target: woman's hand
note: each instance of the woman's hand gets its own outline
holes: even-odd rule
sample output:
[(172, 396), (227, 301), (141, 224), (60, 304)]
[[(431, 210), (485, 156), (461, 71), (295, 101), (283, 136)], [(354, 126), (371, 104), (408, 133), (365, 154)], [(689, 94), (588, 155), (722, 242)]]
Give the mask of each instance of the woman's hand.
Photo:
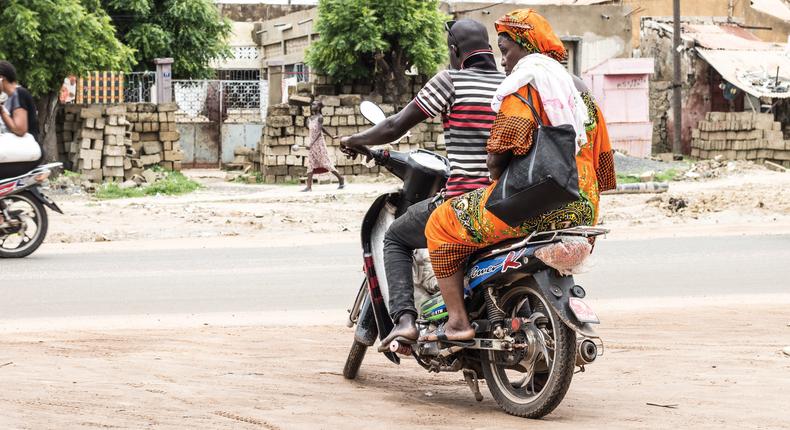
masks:
[(498, 180), (504, 172), (508, 166), (510, 162), (512, 156), (512, 152), (506, 152), (504, 153), (489, 153), (487, 157), (487, 166), (489, 170), (491, 179), (494, 180)]

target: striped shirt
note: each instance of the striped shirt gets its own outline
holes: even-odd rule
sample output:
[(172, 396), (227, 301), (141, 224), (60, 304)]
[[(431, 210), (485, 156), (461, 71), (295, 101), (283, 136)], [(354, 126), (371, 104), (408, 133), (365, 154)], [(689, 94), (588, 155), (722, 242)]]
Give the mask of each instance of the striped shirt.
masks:
[(446, 197), (453, 197), (486, 186), (490, 184), (489, 173), (486, 163), (487, 153), (485, 147), (496, 115), (491, 108), (491, 101), (497, 88), (506, 75), (498, 71), (474, 68), (459, 70), (445, 70), (433, 77), (420, 91), (415, 98), (416, 105), (430, 118), (442, 114), (446, 147), (451, 167), (451, 173), (446, 188)]

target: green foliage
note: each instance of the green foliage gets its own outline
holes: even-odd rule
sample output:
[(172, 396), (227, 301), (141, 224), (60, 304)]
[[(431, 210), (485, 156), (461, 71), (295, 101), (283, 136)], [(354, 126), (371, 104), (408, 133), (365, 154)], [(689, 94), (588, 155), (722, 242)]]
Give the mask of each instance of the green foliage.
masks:
[(254, 183), (259, 184), (264, 183), (264, 177), (262, 172), (251, 172), (253, 173), (239, 175), (233, 178), (233, 182), (237, 183), (246, 184), (250, 184), (249, 178), (254, 178)]
[(180, 172), (168, 172), (164, 179), (157, 181), (153, 184), (137, 188), (121, 189), (118, 183), (112, 182), (101, 185), (97, 190), (95, 196), (99, 199), (105, 200), (110, 199), (129, 198), (159, 195), (180, 195), (189, 193), (201, 188), (200, 184), (186, 177)]
[[(680, 173), (680, 171), (676, 169), (668, 169), (668, 170), (657, 172), (654, 177), (654, 181), (659, 182), (667, 182), (676, 180), (676, 179)], [(617, 183), (620, 184), (639, 183), (640, 181), (638, 175), (630, 174), (622, 174), (618, 173), (617, 176)]]
[(92, 7), (92, 1), (64, 0), (8, 0), (0, 2), (0, 58), (8, 60), (16, 66), (20, 80), (34, 95), (39, 96), (55, 91), (61, 86), (64, 78), (71, 74), (79, 74), (92, 70), (129, 70), (133, 61), (133, 51), (116, 39), (110, 18), (101, 8)]
[(175, 78), (208, 78), (213, 73), (209, 63), (215, 59), (228, 57), (230, 53), (227, 43), (227, 39), (231, 32), (230, 22), (221, 16), (212, 0), (100, 0), (101, 4), (111, 15), (122, 41), (135, 50), (138, 70), (151, 70), (153, 66), (153, 58), (174, 57), (173, 73)]
[(438, 0), (324, 0), (319, 3), (319, 19), (316, 28), (321, 37), (310, 47), (307, 60), (310, 66), (342, 82), (370, 78), (379, 73), (391, 74), (396, 79), (403, 79), (405, 71), (415, 65), (421, 74), (433, 74), (439, 65), (446, 61), (447, 54), (446, 39), (443, 29), (443, 23), (447, 18), (438, 8)]

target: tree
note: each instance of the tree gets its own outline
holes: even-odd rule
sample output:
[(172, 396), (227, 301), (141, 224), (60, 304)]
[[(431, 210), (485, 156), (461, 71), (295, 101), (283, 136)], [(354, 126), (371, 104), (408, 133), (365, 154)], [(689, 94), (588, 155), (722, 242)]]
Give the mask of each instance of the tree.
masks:
[(90, 0), (100, 7), (105, 8), (112, 18), (117, 30), (118, 37), (128, 46), (135, 49), (136, 70), (152, 70), (154, 58), (170, 57), (174, 58), (173, 73), (176, 78), (186, 78), (199, 79), (212, 77), (213, 69), (209, 66), (212, 60), (226, 57), (230, 55), (227, 39), (231, 31), (231, 26), (228, 20), (220, 16), (219, 11), (211, 0)]
[(326, 74), (339, 82), (351, 82), (357, 80), (374, 79), (379, 89), (394, 81), (400, 94), (406, 91), (406, 72), (415, 65), (421, 74), (433, 74), (439, 65), (446, 61), (447, 50), (443, 30), (443, 23), (446, 17), (438, 8), (438, 0), (322, 0), (319, 4), (317, 28), (320, 37), (309, 49), (307, 60), (310, 66)]
[(128, 70), (134, 61), (133, 51), (116, 39), (110, 19), (102, 9), (85, 7), (79, 0), (9, 0), (0, 3), (0, 57), (13, 63), (18, 70), (19, 80), (37, 99), (42, 140), (50, 158), (54, 157), (54, 133), (50, 133), (54, 120), (54, 112), (57, 102), (57, 92), (63, 83), (64, 78), (72, 74), (80, 74), (93, 70)]

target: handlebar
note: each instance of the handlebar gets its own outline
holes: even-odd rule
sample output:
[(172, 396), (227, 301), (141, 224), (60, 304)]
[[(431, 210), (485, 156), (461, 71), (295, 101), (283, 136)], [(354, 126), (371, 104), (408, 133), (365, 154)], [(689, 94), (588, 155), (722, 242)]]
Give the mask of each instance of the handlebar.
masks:
[(349, 158), (355, 158), (357, 154), (366, 157), (368, 161), (372, 159), (378, 165), (385, 165), (390, 156), (390, 154), (388, 150), (371, 149), (365, 146), (345, 146), (346, 153)]

